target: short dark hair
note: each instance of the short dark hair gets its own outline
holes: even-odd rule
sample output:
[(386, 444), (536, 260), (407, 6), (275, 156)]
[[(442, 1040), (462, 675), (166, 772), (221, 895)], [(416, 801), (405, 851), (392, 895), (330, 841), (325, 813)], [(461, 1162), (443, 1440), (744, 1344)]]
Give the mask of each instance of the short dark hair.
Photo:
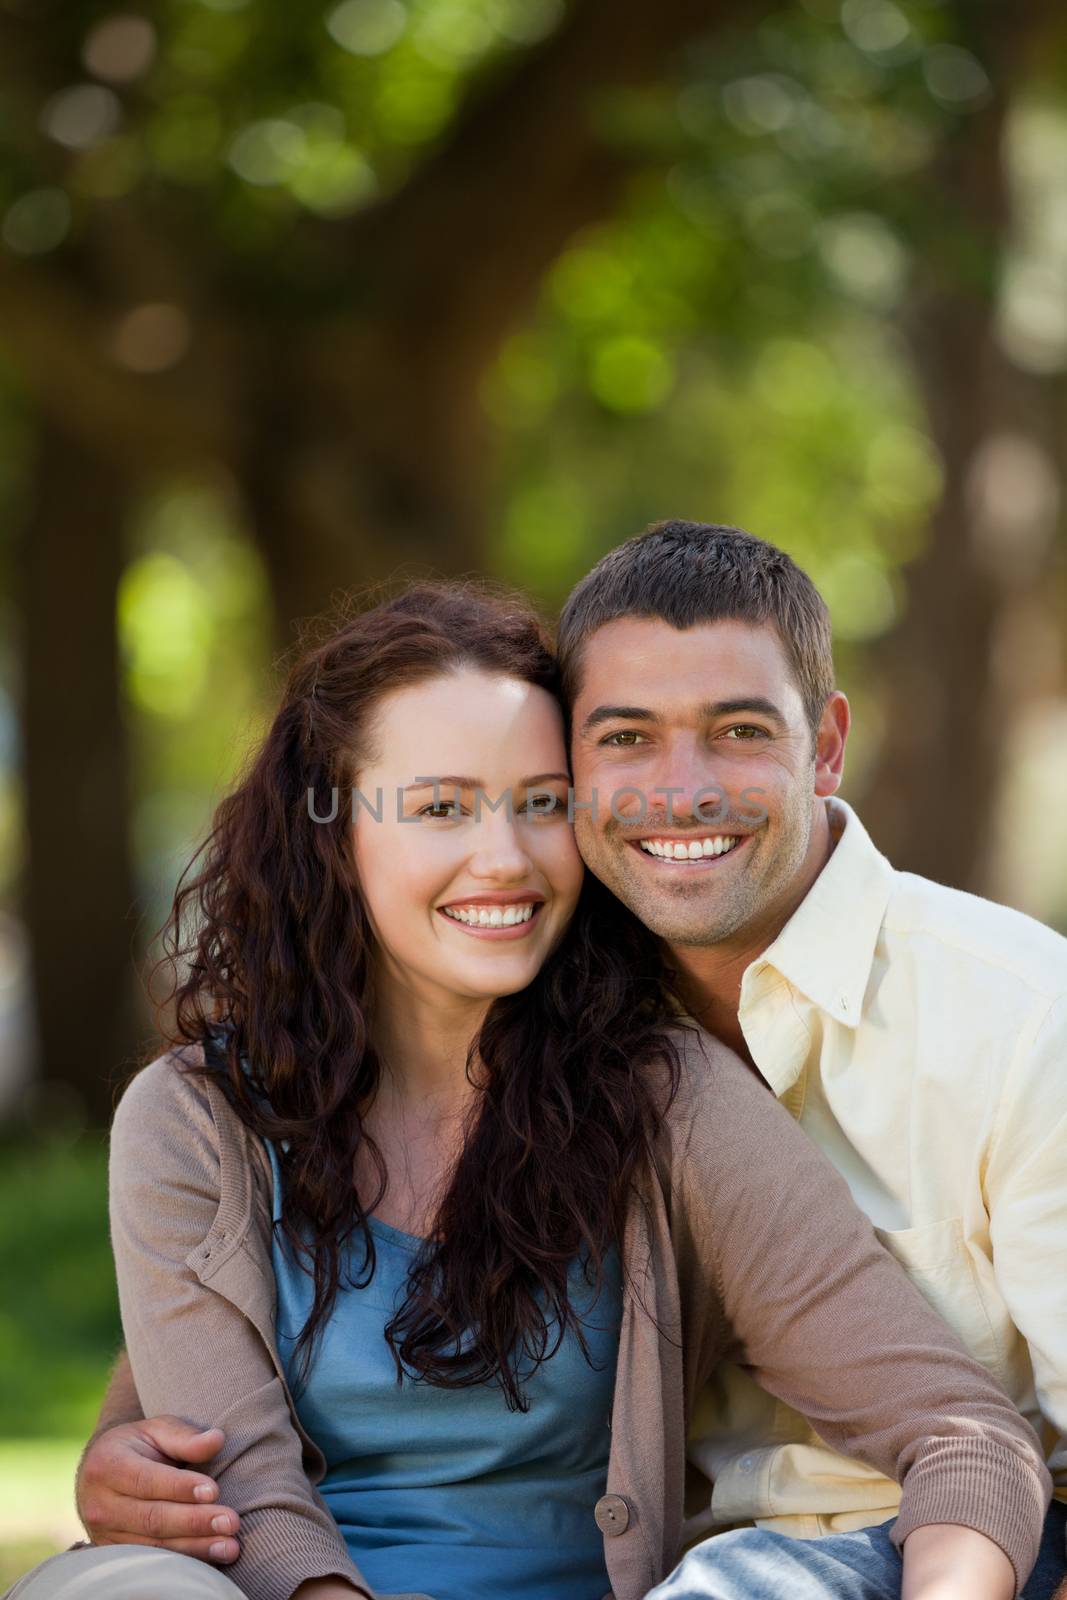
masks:
[(777, 630), (803, 698), (807, 718), (814, 733), (834, 684), (830, 619), (825, 603), (810, 578), (783, 550), (733, 526), (671, 520), (660, 522), (607, 553), (577, 585), (564, 604), (559, 623), (557, 646), (565, 704), (572, 706), (577, 696), (584, 645), (591, 635), (609, 622), (627, 616), (658, 618), (679, 629), (721, 620), (739, 620), (757, 625), (770, 622)]

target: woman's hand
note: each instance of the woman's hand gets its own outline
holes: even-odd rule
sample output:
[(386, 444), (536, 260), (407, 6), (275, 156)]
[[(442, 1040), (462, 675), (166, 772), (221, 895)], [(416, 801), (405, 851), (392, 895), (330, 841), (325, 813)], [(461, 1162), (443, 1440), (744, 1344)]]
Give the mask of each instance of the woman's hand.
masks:
[(928, 1524), (916, 1528), (905, 1541), (903, 1549), (903, 1579), (901, 1600), (1015, 1600), (1016, 1578), (1011, 1562), (998, 1545), (981, 1533), (963, 1526), (947, 1524)]

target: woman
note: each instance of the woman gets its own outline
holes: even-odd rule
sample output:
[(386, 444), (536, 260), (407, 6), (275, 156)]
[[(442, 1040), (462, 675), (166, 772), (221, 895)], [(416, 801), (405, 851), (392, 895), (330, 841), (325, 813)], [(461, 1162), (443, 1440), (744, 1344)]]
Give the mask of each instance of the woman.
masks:
[[(640, 1600), (679, 1556), (686, 1421), (695, 1395), (722, 1357), (746, 1360), (767, 1387), (811, 1418), (825, 1439), (904, 1481), (899, 1520), (907, 1600), (1001, 1600), (1026, 1581), (1050, 1488), (1035, 1436), (880, 1249), (840, 1180), (737, 1057), (674, 1015), (651, 938), (582, 869), (569, 827), (567, 761), (552, 658), (538, 623), (519, 602), (457, 585), (419, 585), (344, 625), (294, 666), (277, 717), (245, 778), (219, 809), (203, 868), (175, 895), (169, 950), (179, 970), (172, 1049), (133, 1080), (115, 1115), (111, 1172), (112, 1231), (126, 1343), (143, 1408), (218, 1423), (227, 1439), (216, 1473), (224, 1500), (241, 1514), (241, 1554), (231, 1577), (254, 1600), (348, 1600), (352, 1593), (457, 1600)], [(943, 1569), (963, 1551), (966, 1579)]]

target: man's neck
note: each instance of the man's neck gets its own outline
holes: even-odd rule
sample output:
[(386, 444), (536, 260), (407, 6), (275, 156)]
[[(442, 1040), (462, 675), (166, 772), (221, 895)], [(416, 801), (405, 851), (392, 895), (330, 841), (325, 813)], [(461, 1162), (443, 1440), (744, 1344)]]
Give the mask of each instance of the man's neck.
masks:
[(682, 1001), (698, 1023), (754, 1066), (739, 1020), (741, 987), (745, 969), (770, 947), (809, 892), (828, 861), (838, 839), (831, 829), (826, 802), (817, 807), (811, 842), (802, 870), (790, 887), (789, 895), (779, 902), (766, 919), (741, 927), (733, 937), (707, 946), (669, 945), (665, 954), (677, 973), (677, 984)]
[(744, 970), (772, 941), (766, 938), (744, 949), (725, 950), (720, 947), (668, 947), (667, 955), (677, 974), (677, 988), (688, 1013), (708, 1032), (713, 1035), (754, 1066), (739, 1020), (740, 992)]

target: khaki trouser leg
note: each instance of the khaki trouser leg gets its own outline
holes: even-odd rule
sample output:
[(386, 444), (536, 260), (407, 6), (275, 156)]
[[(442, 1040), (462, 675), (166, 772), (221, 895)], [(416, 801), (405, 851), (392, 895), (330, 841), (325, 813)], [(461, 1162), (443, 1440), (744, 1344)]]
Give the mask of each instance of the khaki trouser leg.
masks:
[(17, 1580), (0, 1600), (243, 1600), (242, 1591), (220, 1570), (190, 1557), (155, 1547), (131, 1545), (117, 1545), (67, 1550), (48, 1558)]

